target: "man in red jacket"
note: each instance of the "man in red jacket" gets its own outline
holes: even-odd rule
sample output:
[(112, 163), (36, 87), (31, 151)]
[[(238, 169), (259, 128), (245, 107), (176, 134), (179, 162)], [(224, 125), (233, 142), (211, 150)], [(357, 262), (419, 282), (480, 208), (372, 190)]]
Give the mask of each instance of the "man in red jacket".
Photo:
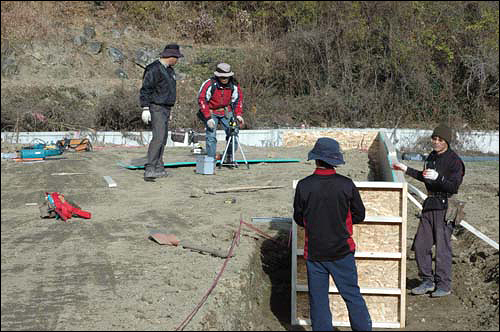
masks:
[[(218, 122), (223, 126), (226, 133), (226, 142), (230, 136), (230, 129), (229, 120), (234, 117), (238, 122), (240, 127), (244, 125), (244, 120), (242, 116), (243, 110), (243, 97), (240, 85), (236, 80), (229, 64), (225, 63), (218, 63), (213, 77), (207, 80), (201, 85), (198, 96), (199, 110), (199, 115), (204, 122), (206, 127), (206, 144), (207, 156), (215, 158), (217, 145), (216, 133)], [(232, 163), (232, 151), (228, 148), (227, 157), (227, 161)], [(235, 140), (235, 152), (237, 148), (237, 140)]]
[(318, 139), (313, 149), (309, 152), (308, 160), (315, 160), (317, 168), (313, 174), (299, 181), (296, 188), (294, 203), (294, 219), (297, 224), (305, 228), (304, 258), (306, 259), (311, 322), (314, 331), (333, 331), (332, 316), (329, 304), (329, 277), (331, 274), (339, 291), (347, 306), (351, 328), (355, 331), (372, 331), (372, 322), (366, 304), (360, 292), (356, 266), (354, 257), (355, 245), (352, 235), (354, 224), (363, 222), (365, 217), (365, 208), (358, 190), (353, 181), (349, 178), (336, 173), (335, 167), (345, 163), (337, 141), (330, 138), (323, 137)]

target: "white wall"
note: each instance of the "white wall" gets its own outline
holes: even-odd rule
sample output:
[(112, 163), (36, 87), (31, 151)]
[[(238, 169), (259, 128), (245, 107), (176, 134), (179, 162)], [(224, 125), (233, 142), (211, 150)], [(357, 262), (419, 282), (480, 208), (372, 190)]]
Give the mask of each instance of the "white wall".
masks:
[[(396, 149), (401, 150), (411, 151), (413, 146), (422, 138), (429, 138), (432, 132), (431, 130), (403, 129), (371, 128), (367, 129), (333, 128), (291, 129), (272, 129), (250, 130), (240, 130), (239, 135), (239, 140), (241, 144), (250, 146), (267, 147), (281, 146), (283, 142), (283, 133), (286, 131), (328, 131), (334, 130), (373, 131), (383, 131)], [(486, 153), (499, 154), (499, 131), (487, 131), (483, 132), (475, 131), (473, 132), (458, 134), (457, 140), (462, 144), (464, 149)], [(35, 139), (40, 139), (48, 143), (57, 141), (66, 137), (77, 138), (82, 138), (88, 135), (84, 132), (77, 132), (70, 131), (66, 132), (21, 132), (18, 134), (11, 132), (2, 132), (2, 142), (29, 144), (33, 143)], [(148, 144), (152, 135), (150, 131), (142, 132), (129, 132), (124, 135), (120, 132), (97, 132), (97, 137), (91, 137), (101, 143), (136, 146)], [(169, 138), (167, 142), (167, 146), (187, 146), (187, 134), (183, 143), (174, 142)], [(225, 134), (223, 130), (217, 130), (217, 139), (222, 142), (225, 138)]]

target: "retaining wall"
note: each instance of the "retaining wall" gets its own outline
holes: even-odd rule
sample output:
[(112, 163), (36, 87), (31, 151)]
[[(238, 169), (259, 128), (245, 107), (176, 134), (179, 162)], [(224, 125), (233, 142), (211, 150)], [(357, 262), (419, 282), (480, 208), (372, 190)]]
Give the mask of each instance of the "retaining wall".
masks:
[[(368, 137), (382, 131), (396, 150), (413, 151), (416, 145), (429, 138), (432, 130), (372, 128), (367, 129), (333, 128), (291, 129), (275, 129), (241, 130), (239, 134), (239, 140), (242, 145), (265, 147), (272, 147), (288, 145), (294, 143), (313, 145), (308, 141), (301, 141), (300, 137), (304, 135), (318, 137), (333, 132), (349, 134), (355, 131)], [(94, 142), (113, 144), (136, 146), (148, 144), (152, 136), (151, 131), (135, 132), (99, 132), (95, 133), (67, 131), (68, 132), (2, 132), (2, 142), (26, 144), (30, 144), (36, 139), (40, 139), (48, 143), (57, 141), (66, 137), (77, 138), (82, 138), (90, 135)], [(457, 133), (457, 142), (460, 142), (462, 149), (470, 151), (475, 151), (484, 153), (499, 154), (499, 131), (472, 131)], [(166, 146), (188, 146), (188, 141), (187, 133), (183, 143), (172, 142), (170, 134)], [(225, 134), (223, 130), (217, 130), (217, 140), (225, 140)]]

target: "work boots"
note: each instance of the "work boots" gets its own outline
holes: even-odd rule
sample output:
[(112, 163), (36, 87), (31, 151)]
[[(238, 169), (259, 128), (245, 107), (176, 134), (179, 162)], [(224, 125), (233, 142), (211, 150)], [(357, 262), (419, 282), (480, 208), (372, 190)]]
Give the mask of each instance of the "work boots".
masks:
[(439, 288), (436, 288), (438, 289), (431, 293), (431, 297), (441, 297), (446, 296), (452, 293), (450, 292), (452, 291), (447, 291), (443, 289)]
[(169, 175), (168, 172), (167, 172), (163, 169), (156, 169), (154, 173), (156, 177), (167, 177)]
[(156, 173), (152, 170), (150, 169), (146, 169), (144, 175), (144, 181), (150, 182), (154, 182), (156, 177), (157, 177)]
[(414, 295), (421, 295), (425, 294), (430, 291), (434, 291), (435, 287), (434, 281), (426, 279), (418, 286), (412, 289), (411, 292)]

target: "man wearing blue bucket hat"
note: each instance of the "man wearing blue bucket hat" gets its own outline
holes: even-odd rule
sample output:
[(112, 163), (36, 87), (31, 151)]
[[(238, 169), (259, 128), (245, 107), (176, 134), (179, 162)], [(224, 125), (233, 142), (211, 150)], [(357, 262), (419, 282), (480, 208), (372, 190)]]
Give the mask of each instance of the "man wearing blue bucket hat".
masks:
[(371, 319), (365, 301), (360, 292), (354, 255), (355, 249), (355, 243), (352, 237), (354, 224), (363, 222), (365, 217), (365, 208), (358, 190), (351, 179), (336, 173), (336, 167), (345, 163), (339, 144), (335, 139), (323, 137), (318, 139), (313, 148), (308, 155), (308, 160), (315, 160), (316, 168), (313, 174), (299, 181), (296, 188), (294, 200), (294, 219), (297, 224), (305, 228), (305, 234), (304, 257), (306, 261), (309, 294), (310, 314), (313, 330), (329, 331), (333, 330), (328, 294), (329, 290), (329, 276), (332, 275), (334, 282), (347, 306), (351, 328), (355, 331), (371, 331), (372, 327)]

